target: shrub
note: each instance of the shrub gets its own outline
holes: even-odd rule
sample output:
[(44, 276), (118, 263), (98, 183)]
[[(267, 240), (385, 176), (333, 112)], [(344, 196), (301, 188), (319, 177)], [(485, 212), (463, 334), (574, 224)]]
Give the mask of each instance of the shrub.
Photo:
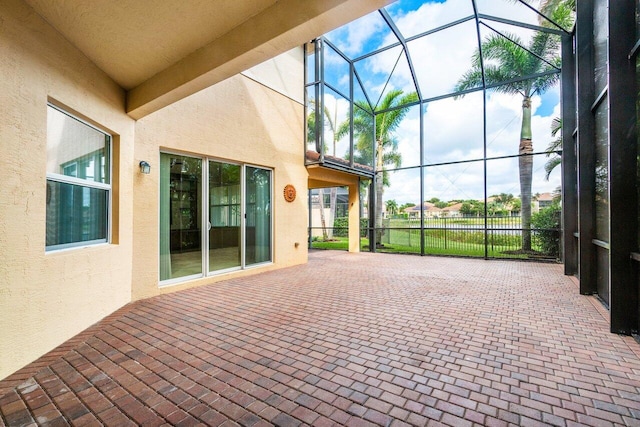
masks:
[(531, 221), (533, 232), (532, 237), (534, 241), (544, 254), (556, 257), (559, 255), (560, 241), (561, 217), (561, 208), (559, 203), (555, 203), (543, 209), (533, 215)]
[[(334, 227), (333, 235), (337, 237), (348, 237), (348, 217), (337, 217), (334, 220), (333, 228)], [(360, 237), (367, 237), (368, 219), (366, 218), (360, 218)]]

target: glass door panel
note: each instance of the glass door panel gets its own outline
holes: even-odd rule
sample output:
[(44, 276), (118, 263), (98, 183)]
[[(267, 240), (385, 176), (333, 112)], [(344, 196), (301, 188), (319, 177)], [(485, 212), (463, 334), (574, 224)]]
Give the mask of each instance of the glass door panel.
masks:
[(202, 190), (202, 163), (201, 159), (171, 154), (161, 153), (160, 178), (160, 280), (166, 280), (193, 275), (202, 274), (202, 202), (201, 198)]
[(211, 272), (233, 268), (241, 267), (241, 166), (213, 161), (209, 161), (209, 271)]
[(245, 239), (246, 244), (245, 265), (249, 265), (272, 261), (271, 247), (271, 171), (263, 169), (247, 166), (245, 171), (246, 173), (246, 206)]

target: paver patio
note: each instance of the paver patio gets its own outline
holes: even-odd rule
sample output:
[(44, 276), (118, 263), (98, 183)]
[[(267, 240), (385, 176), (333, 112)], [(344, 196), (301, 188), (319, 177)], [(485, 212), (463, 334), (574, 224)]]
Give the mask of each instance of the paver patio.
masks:
[(562, 275), (562, 267), (552, 264), (325, 251), (311, 253), (308, 264), (219, 283), (131, 303), (49, 355), (0, 383), (0, 425), (173, 425), (314, 426), (409, 425), (498, 426), (515, 425), (640, 425), (640, 345), (631, 338), (609, 333), (606, 313), (594, 298), (579, 295), (575, 281)]

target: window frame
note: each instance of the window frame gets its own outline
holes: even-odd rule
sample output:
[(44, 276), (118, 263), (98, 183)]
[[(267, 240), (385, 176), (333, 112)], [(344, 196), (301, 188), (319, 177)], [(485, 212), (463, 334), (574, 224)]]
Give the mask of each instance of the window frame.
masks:
[[(104, 135), (105, 137), (105, 147), (107, 152), (104, 157), (107, 164), (105, 168), (105, 173), (108, 183), (99, 182), (53, 172), (46, 172), (47, 198), (47, 204), (49, 197), (49, 184), (50, 182), (70, 185), (83, 188), (102, 190), (106, 191), (106, 224), (105, 238), (96, 239), (49, 245), (46, 244), (46, 237), (45, 240), (45, 252), (49, 253), (62, 250), (92, 246), (100, 244), (111, 244), (113, 197), (112, 185), (113, 179), (113, 147), (114, 139), (113, 134), (103, 129), (98, 127), (65, 109), (51, 102), (47, 102), (47, 116), (49, 113), (49, 107), (88, 127)], [(72, 163), (76, 165), (76, 176), (78, 171), (78, 162), (71, 161), (63, 164), (64, 168), (68, 166)], [(45, 219), (45, 237), (48, 225)], [(97, 165), (94, 167), (101, 167), (101, 165)], [(48, 147), (48, 142), (44, 145)]]

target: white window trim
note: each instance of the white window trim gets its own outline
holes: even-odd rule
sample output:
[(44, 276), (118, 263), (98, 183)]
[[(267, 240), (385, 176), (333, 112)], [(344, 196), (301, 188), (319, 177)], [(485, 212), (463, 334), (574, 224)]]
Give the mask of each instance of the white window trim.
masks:
[(86, 187), (99, 189), (107, 191), (108, 198), (107, 215), (107, 223), (106, 238), (87, 241), (75, 242), (47, 246), (45, 242), (45, 253), (49, 253), (76, 248), (81, 248), (103, 244), (110, 244), (112, 235), (113, 201), (113, 193), (112, 189), (113, 175), (113, 143), (114, 139), (111, 133), (92, 124), (72, 113), (50, 102), (47, 102), (47, 108), (52, 108), (105, 135), (109, 137), (108, 158), (109, 169), (108, 174), (109, 180), (108, 184), (102, 183), (51, 172), (47, 172), (45, 181), (51, 181)]

